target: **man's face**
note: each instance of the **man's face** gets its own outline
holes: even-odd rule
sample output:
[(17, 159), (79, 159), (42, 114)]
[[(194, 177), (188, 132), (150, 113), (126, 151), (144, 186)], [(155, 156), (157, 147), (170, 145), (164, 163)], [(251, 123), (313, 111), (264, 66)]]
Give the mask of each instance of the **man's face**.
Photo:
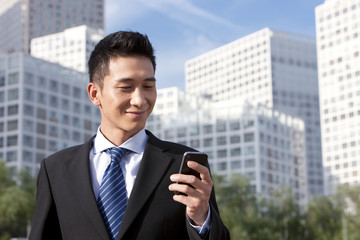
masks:
[(103, 88), (101, 91), (99, 86), (93, 83), (89, 83), (88, 90), (90, 98), (95, 105), (99, 106), (101, 114), (101, 130), (104, 135), (112, 141), (111, 138), (119, 136), (129, 138), (145, 127), (146, 121), (152, 111), (155, 104), (157, 94), (156, 91), (156, 84), (154, 74), (154, 69), (150, 59), (140, 56), (131, 56), (127, 57), (118, 57), (110, 61), (109, 66), (109, 75), (104, 78), (103, 83)]

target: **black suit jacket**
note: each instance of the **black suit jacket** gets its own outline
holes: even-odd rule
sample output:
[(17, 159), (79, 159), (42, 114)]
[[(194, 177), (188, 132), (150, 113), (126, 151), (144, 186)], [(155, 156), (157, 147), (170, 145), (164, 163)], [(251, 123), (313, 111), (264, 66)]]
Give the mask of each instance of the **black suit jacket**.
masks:
[[(38, 177), (37, 203), (35, 208), (29, 240), (54, 240), (58, 239), (95, 240), (109, 240), (108, 234), (98, 209), (91, 182), (89, 163), (89, 153), (92, 148), (93, 138), (85, 144), (69, 148), (56, 153), (43, 160)], [(162, 141), (147, 131), (149, 137), (138, 173), (117, 238), (117, 240), (123, 239), (134, 240), (154, 240), (167, 239), (172, 240), (201, 239), (197, 232), (189, 225), (186, 219), (185, 206), (172, 199), (173, 193), (167, 189), (171, 182), (169, 178), (171, 174), (178, 172), (182, 156), (185, 151), (193, 151), (193, 149), (178, 144)], [(220, 240), (230, 239), (228, 231), (221, 221), (217, 208), (214, 191), (212, 191), (210, 202), (211, 214), (211, 228), (205, 239)]]

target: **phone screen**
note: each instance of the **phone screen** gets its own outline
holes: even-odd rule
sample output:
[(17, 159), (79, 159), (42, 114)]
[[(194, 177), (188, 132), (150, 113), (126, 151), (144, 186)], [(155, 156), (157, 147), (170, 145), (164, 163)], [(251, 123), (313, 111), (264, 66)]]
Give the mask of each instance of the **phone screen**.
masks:
[[(179, 172), (180, 174), (193, 175), (200, 179), (200, 173), (188, 167), (187, 164), (188, 161), (194, 161), (204, 166), (207, 166), (207, 161), (208, 157), (207, 154), (200, 152), (185, 152), (183, 156)], [(175, 192), (175, 194), (181, 194), (183, 193)]]

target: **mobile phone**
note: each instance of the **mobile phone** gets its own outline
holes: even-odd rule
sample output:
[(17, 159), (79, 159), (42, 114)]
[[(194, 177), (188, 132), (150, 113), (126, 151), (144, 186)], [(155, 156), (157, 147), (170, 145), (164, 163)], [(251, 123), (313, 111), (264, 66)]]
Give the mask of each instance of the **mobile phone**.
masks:
[[(206, 154), (202, 152), (185, 152), (183, 155), (183, 156), (179, 172), (180, 174), (193, 175), (200, 179), (200, 173), (188, 167), (187, 162), (190, 161), (194, 161), (204, 166), (207, 166), (207, 162), (208, 158), (207, 154)], [(175, 190), (175, 194), (182, 194), (184, 193), (176, 192)]]

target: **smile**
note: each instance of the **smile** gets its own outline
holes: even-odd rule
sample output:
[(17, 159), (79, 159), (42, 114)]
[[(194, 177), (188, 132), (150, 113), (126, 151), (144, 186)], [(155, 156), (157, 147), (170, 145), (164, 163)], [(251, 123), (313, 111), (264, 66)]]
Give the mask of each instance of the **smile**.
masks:
[(133, 117), (141, 117), (145, 115), (146, 113), (146, 111), (141, 111), (143, 112), (127, 112), (127, 114), (131, 115)]

